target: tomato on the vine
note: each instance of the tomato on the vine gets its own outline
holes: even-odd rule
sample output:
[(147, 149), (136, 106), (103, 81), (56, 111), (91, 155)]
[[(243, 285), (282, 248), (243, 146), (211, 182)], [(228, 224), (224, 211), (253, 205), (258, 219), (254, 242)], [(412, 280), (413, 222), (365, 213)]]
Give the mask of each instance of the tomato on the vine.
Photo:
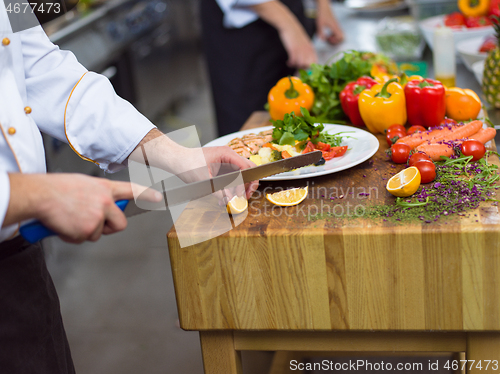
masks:
[(416, 162), (413, 166), (414, 166), (418, 169), (421, 175), (421, 183), (428, 183), (433, 181), (436, 177), (436, 167), (434, 163), (430, 160), (420, 160)]
[(407, 162), (411, 149), (408, 145), (400, 143), (398, 143), (391, 146), (390, 153), (392, 161), (399, 164)]
[(405, 136), (406, 136), (406, 132), (404, 132), (398, 129), (390, 131), (388, 131), (386, 135), (386, 140), (389, 147), (393, 145), (397, 140)]
[(408, 129), (407, 134), (408, 135), (410, 135), (416, 132), (425, 132), (426, 130), (423, 126), (417, 125), (416, 126), (412, 126)]
[(422, 152), (416, 152), (411, 155), (409, 159), (408, 165), (411, 167), (411, 166), (415, 166), (415, 163), (422, 160), (429, 161), (431, 161), (430, 157), (426, 154)]
[(476, 140), (468, 140), (464, 142), (463, 142), (461, 146), (461, 150), (464, 155), (467, 156), (473, 156), (472, 161), (476, 161), (485, 156), (486, 150), (485, 145), (480, 142)]

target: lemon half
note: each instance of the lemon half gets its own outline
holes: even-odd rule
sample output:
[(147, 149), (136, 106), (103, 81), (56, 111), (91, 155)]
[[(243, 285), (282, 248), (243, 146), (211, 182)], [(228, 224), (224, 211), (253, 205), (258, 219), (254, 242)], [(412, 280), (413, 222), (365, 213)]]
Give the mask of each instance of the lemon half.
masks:
[(291, 206), (296, 205), (303, 201), (306, 197), (308, 193), (308, 188), (307, 186), (304, 188), (296, 188), (282, 191), (271, 194), (266, 194), (266, 198), (271, 202), (276, 205), (283, 206)]
[(248, 203), (247, 199), (243, 196), (239, 197), (240, 196), (235, 196), (228, 202), (227, 207), (227, 209), (228, 213), (235, 214), (239, 214), (245, 211), (248, 207)]
[(389, 179), (387, 183), (386, 188), (392, 195), (399, 197), (407, 197), (413, 195), (418, 189), (420, 185), (421, 181), (421, 176), (419, 170), (413, 166), (403, 170), (395, 175)]

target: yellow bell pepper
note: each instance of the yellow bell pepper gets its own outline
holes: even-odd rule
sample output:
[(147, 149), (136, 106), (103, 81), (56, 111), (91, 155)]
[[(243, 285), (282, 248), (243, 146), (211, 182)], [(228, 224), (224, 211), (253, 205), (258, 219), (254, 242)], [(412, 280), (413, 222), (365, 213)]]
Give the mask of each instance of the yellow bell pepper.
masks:
[(402, 85), (401, 86), (404, 88), (408, 82), (414, 80), (423, 81), (424, 79), (422, 76), (416, 75), (409, 76), (404, 73), (399, 78), (398, 82)]
[(463, 15), (467, 17), (478, 16), (483, 16), (488, 14), (490, 4), (490, 0), (458, 0), (458, 5), (459, 9)]
[(363, 91), (359, 96), (358, 103), (361, 116), (368, 129), (373, 133), (382, 133), (393, 124), (405, 125), (407, 119), (405, 95), (402, 86), (397, 82), (397, 78), (393, 78), (384, 84), (378, 84), (369, 89)]
[(473, 120), (477, 118), (482, 106), (480, 99), (476, 93), (469, 89), (463, 89), (456, 87), (446, 89), (446, 115), (454, 120), (459, 121)]
[(272, 120), (283, 120), (286, 113), (294, 112), (296, 116), (302, 116), (300, 108), (303, 107), (311, 111), (315, 97), (313, 90), (308, 84), (304, 83), (298, 78), (289, 76), (280, 79), (274, 87), (269, 91), (268, 95), (269, 113)]

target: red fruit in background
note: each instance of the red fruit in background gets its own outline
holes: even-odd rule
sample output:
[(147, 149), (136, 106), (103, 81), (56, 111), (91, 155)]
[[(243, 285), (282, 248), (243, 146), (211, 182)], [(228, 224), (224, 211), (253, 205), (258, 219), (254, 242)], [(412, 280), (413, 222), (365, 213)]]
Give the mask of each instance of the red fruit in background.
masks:
[(489, 17), (487, 16), (472, 16), (466, 18), (465, 23), (466, 27), (471, 28), (483, 27), (487, 26), (491, 26), (493, 23)]
[(441, 121), (440, 125), (447, 126), (457, 125), (459, 123), (453, 119), (445, 117), (446, 118)]
[(406, 132), (399, 129), (395, 129), (397, 130), (388, 131), (386, 135), (386, 140), (389, 147), (391, 147), (397, 140), (406, 136)]
[(481, 46), (479, 50), (479, 52), (486, 53), (496, 48), (497, 44), (497, 40), (494, 35), (493, 37), (492, 35), (487, 37), (486, 38)]
[(500, 17), (500, 0), (490, 0), (490, 4), (489, 11), (488, 15), (492, 16), (496, 16)]
[(456, 27), (465, 26), (465, 18), (463, 14), (459, 12), (455, 12), (445, 16), (444, 21), (445, 26), (450, 27)]
[(408, 135), (410, 135), (416, 132), (425, 132), (426, 130), (426, 128), (422, 126), (418, 125), (414, 126), (412, 126), (408, 129), (407, 134)]

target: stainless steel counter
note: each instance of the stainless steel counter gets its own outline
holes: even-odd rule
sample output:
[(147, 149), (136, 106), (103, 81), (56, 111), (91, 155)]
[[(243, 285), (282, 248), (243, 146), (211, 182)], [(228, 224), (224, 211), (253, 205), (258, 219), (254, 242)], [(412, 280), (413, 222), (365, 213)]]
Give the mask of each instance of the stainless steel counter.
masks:
[[(345, 35), (345, 41), (337, 46), (331, 46), (324, 42), (319, 40), (315, 40), (315, 45), (318, 52), (319, 63), (326, 63), (333, 56), (339, 52), (350, 49), (362, 50), (376, 52), (375, 34), (378, 22), (386, 16), (391, 16), (409, 15), (408, 11), (400, 11), (388, 13), (379, 13), (371, 15), (360, 15), (346, 8), (341, 4), (334, 4), (333, 8), (337, 18), (341, 24)], [(482, 99), (485, 102), (481, 87), (479, 83), (475, 78), (472, 72), (467, 69), (457, 55), (457, 66), (456, 85), (459, 87), (473, 89)], [(422, 60), (428, 63), (428, 77), (434, 78), (432, 51), (426, 46)], [(500, 110), (490, 109), (488, 115), (496, 127), (500, 129)], [(496, 137), (500, 138), (500, 135)]]

